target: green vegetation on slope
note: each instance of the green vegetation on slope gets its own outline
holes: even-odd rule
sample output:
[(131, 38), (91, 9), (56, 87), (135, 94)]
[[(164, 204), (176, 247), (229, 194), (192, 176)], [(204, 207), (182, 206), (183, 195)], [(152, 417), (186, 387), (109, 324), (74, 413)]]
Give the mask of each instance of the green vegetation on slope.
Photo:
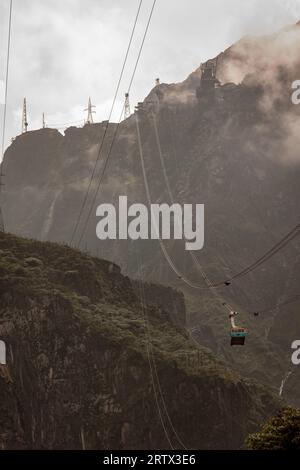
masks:
[(250, 435), (247, 441), (249, 447), (254, 450), (300, 450), (300, 409), (284, 408), (274, 417), (269, 420), (262, 428), (260, 432)]
[[(119, 268), (111, 263), (91, 257), (81, 252), (62, 245), (18, 238), (14, 236), (0, 234), (0, 288), (1, 298), (0, 303), (2, 307), (14, 298), (14, 305), (23, 308), (29, 308), (33, 301), (44, 301), (48, 299), (62, 300), (71, 308), (73, 316), (78, 318), (100, 335), (108, 338), (111, 343), (132, 349), (144, 356), (147, 350), (147, 342), (150, 338), (157, 358), (174, 364), (192, 374), (197, 374), (200, 366), (202, 374), (220, 375), (230, 380), (238, 380), (238, 375), (232, 373), (220, 362), (216, 361), (208, 350), (196, 347), (182, 330), (171, 324), (166, 315), (151, 307), (146, 308), (145, 317), (138, 297), (132, 289), (130, 280), (119, 273)], [(149, 337), (147, 332), (146, 321), (149, 327)]]
[(156, 449), (169, 447), (160, 418), (161, 413), (174, 441), (165, 406), (174, 425), (188, 448), (239, 448), (249, 433), (257, 430), (259, 424), (278, 409), (278, 401), (265, 389), (242, 379), (239, 375), (230, 371), (207, 350), (195, 345), (184, 331), (170, 322), (169, 315), (162, 309), (150, 305), (143, 309), (132, 282), (121, 274), (118, 266), (64, 246), (24, 239), (1, 233), (0, 238), (0, 336), (8, 345), (8, 365), (13, 381), (8, 384), (0, 377), (0, 415), (2, 419), (0, 442), (1, 448), (53, 448), (126, 449), (135, 448)]

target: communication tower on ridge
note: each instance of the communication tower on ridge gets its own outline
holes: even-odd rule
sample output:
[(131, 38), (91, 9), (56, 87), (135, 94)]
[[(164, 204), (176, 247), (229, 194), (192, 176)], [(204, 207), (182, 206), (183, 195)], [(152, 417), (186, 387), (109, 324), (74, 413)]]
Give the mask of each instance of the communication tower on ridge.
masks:
[(94, 122), (93, 119), (93, 114), (96, 112), (92, 109), (96, 107), (96, 106), (91, 104), (91, 98), (89, 97), (88, 103), (88, 107), (83, 111), (87, 111), (88, 112), (87, 121), (86, 119), (86, 124), (92, 124)]
[(125, 93), (125, 97), (124, 114), (124, 119), (126, 119), (130, 116), (131, 112), (130, 105), (129, 97), (129, 93)]
[(27, 107), (26, 98), (24, 98), (23, 103), (22, 121), (22, 133), (26, 133), (28, 129), (27, 111)]

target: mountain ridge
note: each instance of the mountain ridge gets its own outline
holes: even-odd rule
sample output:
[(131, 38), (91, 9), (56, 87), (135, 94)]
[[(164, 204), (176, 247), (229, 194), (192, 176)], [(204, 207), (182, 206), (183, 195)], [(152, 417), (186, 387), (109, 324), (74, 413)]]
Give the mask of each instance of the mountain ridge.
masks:
[[(153, 201), (170, 201), (163, 175), (154, 126), (156, 122), (166, 173), (177, 203), (204, 203), (206, 209), (205, 232), (205, 248), (196, 255), (206, 273), (214, 280), (224, 279), (257, 259), (279, 240), (296, 224), (299, 211), (299, 180), (300, 172), (297, 129), (300, 124), (300, 108), (291, 104), (291, 82), (300, 76), (299, 45), (299, 28), (293, 25), (290, 29), (268, 37), (243, 39), (219, 56), (217, 74), (220, 85), (210, 94), (198, 92), (201, 82), (201, 68), (180, 84), (162, 84), (155, 87), (144, 101), (145, 112), (141, 118), (140, 127), (146, 168)], [(241, 313), (241, 322), (250, 329), (246, 348), (237, 356), (228, 345), (229, 320), (222, 305), (207, 291), (192, 291), (169, 269), (156, 241), (108, 241), (100, 244), (95, 233), (96, 205), (102, 202), (116, 202), (120, 194), (128, 196), (130, 202), (147, 203), (136, 135), (135, 115), (121, 123), (104, 181), (87, 227), (85, 227), (87, 207), (74, 239), (76, 244), (83, 229), (87, 231), (80, 248), (121, 265), (123, 272), (134, 278), (138, 276), (136, 252), (140, 255), (145, 279), (178, 288), (184, 292), (188, 309), (188, 327), (193, 328), (194, 337), (246, 377), (255, 378), (279, 392), (282, 381), (291, 369), (290, 344), (300, 332), (297, 316), (298, 303), (255, 318), (250, 314), (261, 306), (272, 305), (298, 292), (300, 277), (299, 241), (295, 241), (259, 269), (220, 291), (225, 300)], [(56, 131), (46, 129), (19, 136), (6, 151), (4, 163), (6, 178), (3, 207), (9, 231), (28, 237), (69, 243), (86, 192), (105, 124), (100, 123), (80, 128), (69, 127), (64, 137)], [(171, 241), (165, 244), (173, 260), (193, 282), (206, 284), (179, 243)], [(300, 379), (295, 367), (282, 394), (292, 404), (300, 404), (296, 385)], [(106, 157), (116, 124), (109, 124), (102, 157)], [(92, 189), (96, 189), (104, 160), (100, 159)]]
[[(0, 447), (4, 449), (164, 449), (171, 448), (162, 427), (158, 406), (173, 446), (182, 447), (174, 435), (165, 411), (188, 448), (219, 449), (240, 448), (249, 432), (255, 432), (261, 423), (279, 409), (282, 403), (266, 389), (252, 382), (246, 381), (217, 361), (207, 349), (198, 347), (156, 307), (144, 305), (146, 318), (142, 315), (139, 297), (128, 279), (122, 276), (118, 267), (109, 263), (57, 244), (19, 238), (8, 234), (0, 234), (0, 335), (7, 345), (7, 365), (12, 379), (10, 384), (0, 377), (1, 403)], [(158, 405), (154, 398), (158, 393)]]

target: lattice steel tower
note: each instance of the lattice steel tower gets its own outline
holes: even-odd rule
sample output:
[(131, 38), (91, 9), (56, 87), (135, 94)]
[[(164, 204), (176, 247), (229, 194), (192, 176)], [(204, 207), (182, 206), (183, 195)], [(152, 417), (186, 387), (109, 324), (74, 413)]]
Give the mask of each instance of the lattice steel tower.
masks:
[(26, 133), (28, 129), (27, 111), (26, 97), (25, 99), (24, 97), (23, 104), (22, 122), (22, 133)]
[(125, 93), (125, 98), (124, 115), (124, 119), (126, 119), (130, 116), (131, 112), (130, 105), (129, 97), (129, 93)]
[(83, 111), (87, 111), (88, 112), (87, 121), (86, 119), (86, 124), (92, 124), (94, 122), (93, 119), (93, 114), (96, 112), (92, 109), (96, 107), (96, 106), (91, 104), (91, 100), (89, 96), (88, 107)]

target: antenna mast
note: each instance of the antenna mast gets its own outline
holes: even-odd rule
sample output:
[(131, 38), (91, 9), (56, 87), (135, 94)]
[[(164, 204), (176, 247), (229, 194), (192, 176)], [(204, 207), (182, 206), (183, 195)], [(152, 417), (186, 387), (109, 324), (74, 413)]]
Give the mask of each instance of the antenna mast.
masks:
[(126, 119), (130, 116), (131, 112), (130, 105), (129, 97), (129, 93), (125, 93), (125, 97), (124, 114), (124, 119)]
[(28, 129), (27, 111), (26, 97), (25, 99), (24, 97), (23, 105), (22, 122), (22, 133), (26, 133)]
[(89, 96), (88, 105), (88, 107), (83, 111), (87, 111), (88, 112), (87, 121), (86, 119), (86, 124), (92, 124), (94, 122), (93, 119), (93, 114), (96, 112), (92, 109), (96, 107), (96, 106), (91, 104), (91, 100)]
[(43, 128), (46, 128), (45, 115), (43, 111), (42, 118), (42, 122)]

